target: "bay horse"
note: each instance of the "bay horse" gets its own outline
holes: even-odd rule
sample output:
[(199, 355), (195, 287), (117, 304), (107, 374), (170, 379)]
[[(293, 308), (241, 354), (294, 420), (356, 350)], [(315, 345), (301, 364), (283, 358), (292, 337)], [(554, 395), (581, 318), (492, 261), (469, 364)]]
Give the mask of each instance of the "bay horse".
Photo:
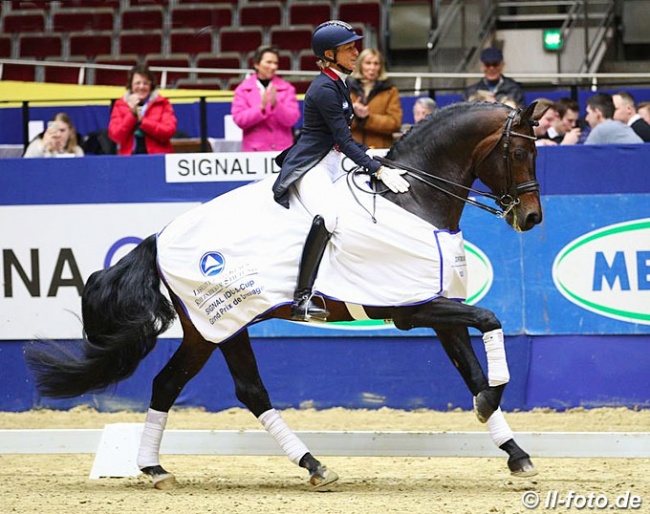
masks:
[[(160, 465), (159, 450), (168, 413), (185, 385), (202, 369), (216, 348), (220, 349), (233, 378), (236, 396), (275, 439), (292, 462), (309, 471), (309, 483), (320, 490), (338, 479), (338, 475), (315, 458), (273, 407), (259, 373), (246, 326), (273, 318), (288, 319), (302, 243), (312, 216), (302, 212), (296, 198), (289, 211), (272, 202), (271, 182), (265, 180), (235, 189), (180, 216), (157, 234), (147, 238), (112, 267), (94, 272), (86, 282), (82, 296), (83, 339), (78, 341), (34, 341), (25, 345), (25, 356), (41, 395), (52, 397), (74, 397), (90, 391), (99, 391), (130, 376), (155, 345), (158, 337), (179, 317), (183, 335), (179, 348), (152, 382), (152, 394), (137, 461), (142, 472), (149, 475), (158, 490), (174, 486), (176, 477)], [(389, 212), (402, 216), (392, 234), (402, 242), (389, 253), (361, 251), (361, 270), (371, 274), (381, 259), (395, 258), (388, 273), (400, 273), (399, 284), (408, 290), (414, 283), (422, 290), (414, 295), (395, 287), (384, 295), (373, 279), (356, 284), (362, 293), (322, 294), (331, 322), (359, 319), (390, 319), (399, 330), (431, 327), (473, 396), (475, 412), (481, 422), (486, 422), (494, 443), (508, 454), (508, 467), (514, 476), (531, 476), (537, 473), (529, 455), (518, 446), (499, 406), (509, 376), (501, 323), (490, 310), (463, 303), (467, 275), (459, 221), (466, 203), (472, 203), (501, 217), (516, 231), (528, 231), (543, 220), (535, 169), (536, 149), (534, 142), (535, 103), (523, 110), (492, 103), (459, 103), (441, 109), (403, 135), (380, 161), (404, 169), (411, 187), (408, 193), (394, 194), (355, 171), (343, 172), (342, 188), (351, 199), (344, 211), (361, 205), (359, 217), (372, 221), (360, 231), (372, 239)], [(268, 205), (270, 214), (256, 217), (248, 228), (254, 233), (242, 236), (244, 220), (233, 219), (227, 228), (213, 222), (224, 205), (239, 209), (248, 201)], [(414, 232), (422, 233), (427, 247), (415, 259), (425, 258), (425, 274), (435, 267), (432, 284), (409, 281), (408, 275), (418, 267), (406, 259), (407, 252), (421, 245)], [(469, 338), (469, 326), (481, 331), (487, 355), (487, 376), (477, 358)], [(237, 261), (235, 254), (246, 254), (265, 242), (271, 243), (281, 242), (252, 263)], [(236, 249), (224, 251), (222, 242), (204, 241), (230, 229)], [(476, 200), (470, 193), (494, 199), (499, 210)], [(450, 257), (445, 256), (445, 240), (462, 249)], [(358, 304), (365, 294), (382, 296), (383, 300)], [(485, 193), (471, 188), (477, 178), (491, 190)], [(326, 255), (315, 287), (322, 292), (320, 280), (328, 265)], [(405, 300), (387, 304), (392, 294), (404, 295)], [(353, 224), (341, 219), (342, 233)], [(196, 233), (198, 226), (206, 226), (207, 233)], [(335, 267), (342, 254), (329, 260)], [(196, 278), (189, 278), (189, 260)], [(290, 227), (301, 227), (292, 237)], [(273, 276), (261, 279), (265, 269)], [(329, 245), (336, 245), (336, 231)], [(171, 303), (160, 286), (165, 285)], [(432, 232), (438, 243), (430, 243)], [(359, 176), (367, 183), (358, 186)], [(281, 267), (273, 262), (283, 259)], [(350, 240), (346, 249), (355, 247)]]

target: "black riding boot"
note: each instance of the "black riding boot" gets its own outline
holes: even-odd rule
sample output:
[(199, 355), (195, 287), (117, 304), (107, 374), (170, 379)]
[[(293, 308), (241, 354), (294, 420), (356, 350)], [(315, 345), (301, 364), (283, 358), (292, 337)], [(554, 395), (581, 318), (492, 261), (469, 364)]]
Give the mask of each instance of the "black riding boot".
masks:
[(311, 300), (313, 287), (321, 260), (331, 235), (327, 230), (323, 218), (318, 215), (313, 218), (312, 226), (306, 240), (300, 263), (297, 287), (294, 293), (294, 302), (292, 306), (292, 319), (296, 321), (308, 321), (311, 317), (325, 321), (329, 314), (327, 310), (314, 304)]

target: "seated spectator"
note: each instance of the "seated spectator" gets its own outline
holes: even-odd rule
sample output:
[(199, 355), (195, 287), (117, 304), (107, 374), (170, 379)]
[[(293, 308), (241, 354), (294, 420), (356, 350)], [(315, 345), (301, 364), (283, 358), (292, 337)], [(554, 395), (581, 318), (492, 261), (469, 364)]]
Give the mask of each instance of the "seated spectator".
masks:
[(129, 71), (127, 82), (127, 91), (124, 96), (116, 101), (112, 110), (108, 130), (109, 136), (118, 146), (118, 155), (149, 154), (160, 154), (173, 153), (171, 140), (177, 129), (177, 119), (170, 102), (156, 91), (155, 77), (148, 67), (138, 64)]
[(497, 101), (501, 102), (503, 97), (509, 97), (516, 103), (516, 107), (524, 107), (525, 101), (522, 86), (514, 80), (503, 75), (504, 64), (502, 52), (497, 48), (491, 47), (483, 50), (480, 55), (481, 67), (484, 77), (477, 83), (467, 88), (464, 97), (468, 100), (476, 91), (483, 90), (489, 91), (493, 93)]
[(611, 95), (604, 93), (598, 93), (588, 98), (586, 110), (587, 114), (585, 119), (591, 128), (591, 132), (587, 137), (584, 144), (612, 144), (643, 143), (643, 140), (635, 133), (631, 127), (619, 121), (613, 119), (615, 109), (613, 100)]
[(52, 121), (48, 122), (48, 128), (31, 141), (24, 153), (24, 158), (45, 157), (77, 157), (84, 156), (84, 150), (78, 145), (76, 130), (69, 116), (65, 113), (58, 113)]
[(256, 72), (239, 84), (235, 90), (231, 110), (233, 121), (243, 130), (242, 151), (281, 151), (291, 146), (294, 142), (292, 129), (301, 116), (294, 85), (276, 75), (279, 63), (279, 50), (272, 46), (263, 45), (257, 49), (254, 55), (254, 67)]
[(638, 114), (648, 123), (650, 124), (650, 102), (642, 102), (638, 104), (637, 110)]
[(476, 90), (467, 97), (467, 102), (485, 102), (496, 103), (497, 101), (495, 94), (493, 92), (485, 90)]
[(356, 61), (355, 68), (347, 82), (349, 89), (355, 116), (351, 125), (353, 139), (371, 148), (389, 148), (393, 141), (393, 134), (401, 128), (403, 114), (398, 90), (388, 79), (386, 72), (384, 59), (380, 51), (372, 48), (366, 48), (360, 54)]
[[(414, 103), (413, 108), (413, 112), (414, 124), (418, 124), (437, 109), (437, 105), (434, 99), (427, 97), (418, 97)], [(396, 141), (402, 137), (413, 125), (411, 124), (402, 124), (399, 132), (393, 133), (393, 140)]]
[(506, 95), (497, 100), (501, 103), (513, 108), (517, 108), (519, 107), (516, 101), (513, 97)]
[(629, 93), (625, 91), (620, 91), (612, 96), (615, 108), (613, 119), (620, 121), (630, 126), (639, 137), (645, 142), (650, 142), (650, 125), (638, 114), (635, 103), (634, 97)]
[(554, 106), (558, 114), (558, 118), (552, 127), (548, 129), (547, 134), (550, 139), (556, 143), (562, 145), (570, 145), (577, 144), (580, 140), (582, 133), (582, 129), (578, 126), (579, 110), (579, 105), (577, 101), (568, 97), (564, 97), (559, 99), (555, 102)]
[(559, 119), (559, 115), (556, 106), (552, 100), (545, 98), (539, 98), (533, 101), (537, 103), (535, 110), (535, 115), (540, 112), (544, 112), (538, 120), (538, 125), (533, 127), (534, 133), (537, 138), (535, 142), (536, 146), (554, 146), (558, 144), (550, 138), (548, 132), (557, 122)]
[(416, 124), (423, 120), (427, 116), (432, 113), (437, 109), (437, 105), (434, 99), (427, 97), (418, 97), (414, 103), (413, 108), (413, 113), (414, 123)]

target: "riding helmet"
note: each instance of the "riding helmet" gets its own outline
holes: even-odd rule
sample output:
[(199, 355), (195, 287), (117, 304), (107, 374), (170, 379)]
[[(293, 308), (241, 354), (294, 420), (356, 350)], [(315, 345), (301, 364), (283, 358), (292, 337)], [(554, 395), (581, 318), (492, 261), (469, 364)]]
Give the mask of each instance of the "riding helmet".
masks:
[(324, 51), (334, 49), (339, 46), (362, 39), (364, 37), (356, 33), (351, 25), (345, 22), (338, 20), (330, 20), (319, 25), (314, 31), (312, 37), (312, 49), (314, 54), (319, 58), (324, 59)]

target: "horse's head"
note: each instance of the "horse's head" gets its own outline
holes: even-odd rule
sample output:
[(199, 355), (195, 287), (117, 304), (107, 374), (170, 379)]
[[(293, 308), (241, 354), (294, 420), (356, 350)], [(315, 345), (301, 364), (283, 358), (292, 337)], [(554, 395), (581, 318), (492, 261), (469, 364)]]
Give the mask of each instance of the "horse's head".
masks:
[(498, 111), (503, 117), (498, 129), (485, 138), (476, 148), (474, 154), (474, 173), (497, 197), (497, 202), (504, 212), (504, 217), (508, 224), (518, 231), (526, 231), (531, 229), (542, 221), (542, 210), (539, 192), (539, 184), (536, 179), (535, 162), (537, 153), (533, 128), (541, 113), (535, 113), (535, 102), (524, 110)]

